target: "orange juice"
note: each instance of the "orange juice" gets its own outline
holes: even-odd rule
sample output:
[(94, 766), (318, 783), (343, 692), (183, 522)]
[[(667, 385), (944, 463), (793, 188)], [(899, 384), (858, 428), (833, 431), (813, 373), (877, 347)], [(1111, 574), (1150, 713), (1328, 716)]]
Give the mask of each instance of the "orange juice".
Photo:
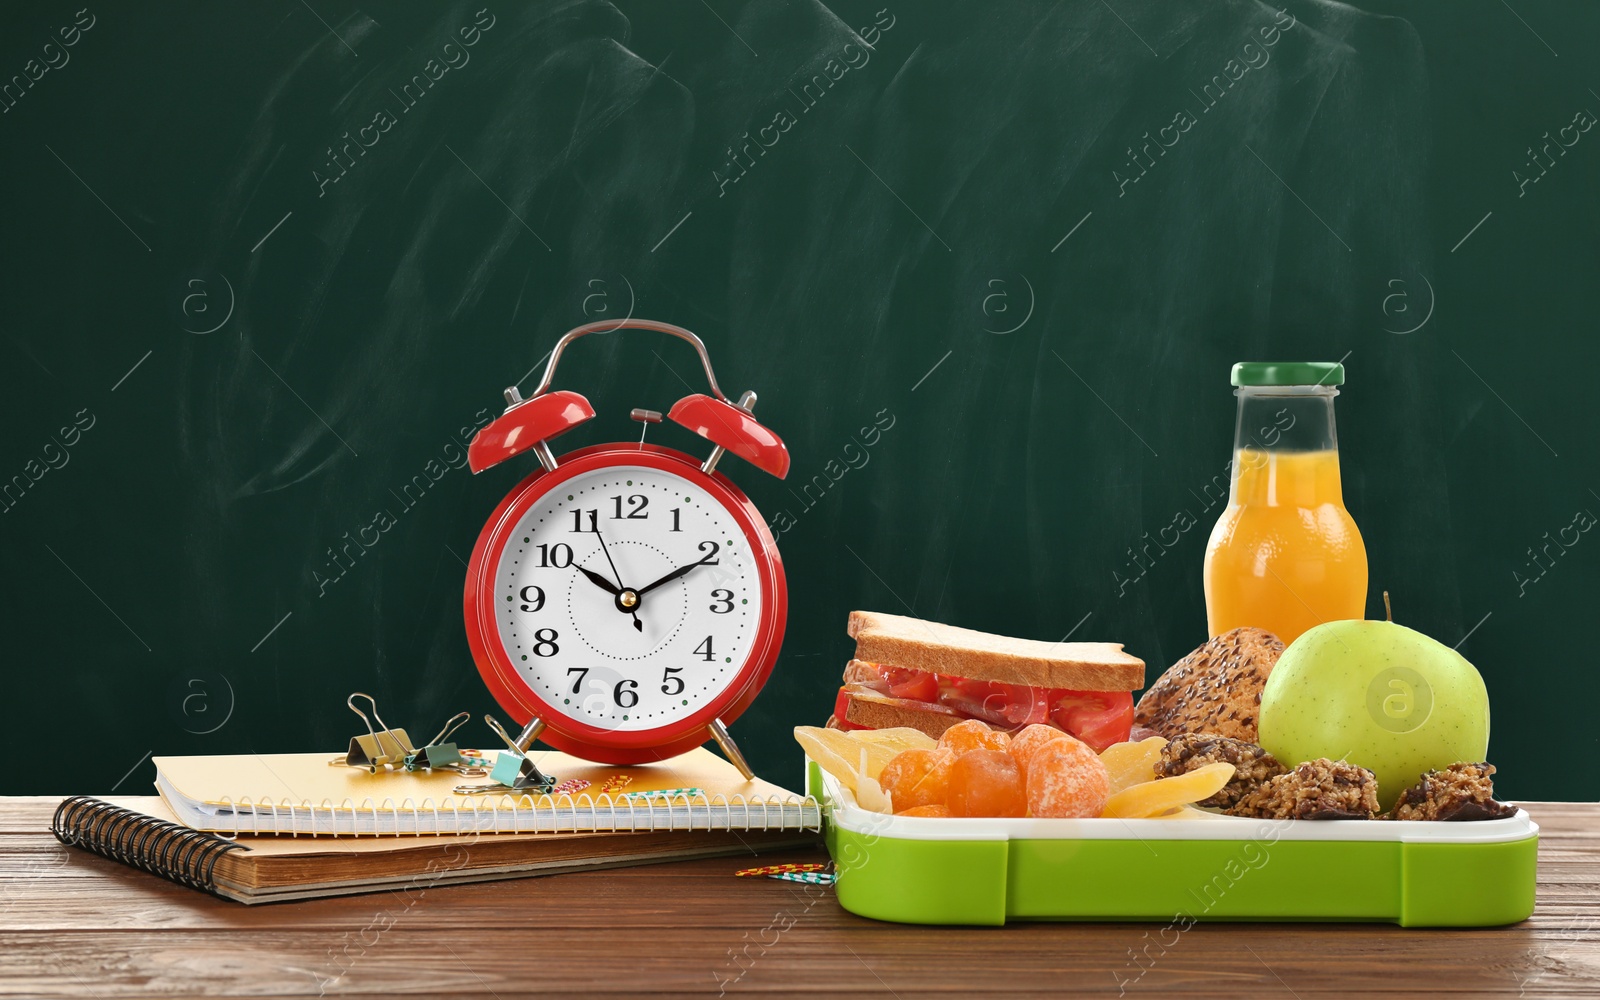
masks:
[[(1367, 559), (1360, 532), (1343, 504), (1339, 458), (1333, 424), (1333, 386), (1343, 382), (1342, 366), (1313, 363), (1284, 364), (1253, 363), (1235, 366), (1240, 408), (1229, 503), (1213, 529), (1205, 555), (1203, 574), (1210, 636), (1244, 626), (1267, 629), (1288, 643), (1318, 623), (1364, 617), (1368, 579)], [(1304, 382), (1321, 370), (1333, 385), (1309, 385), (1286, 381), (1291, 375)]]
[(1210, 635), (1214, 636), (1244, 625), (1268, 629), (1288, 644), (1312, 626), (1329, 621), (1363, 618), (1369, 575), (1362, 536), (1343, 504), (1337, 451), (1267, 452), (1248, 449), (1236, 453), (1234, 494), (1210, 536), (1203, 569)]

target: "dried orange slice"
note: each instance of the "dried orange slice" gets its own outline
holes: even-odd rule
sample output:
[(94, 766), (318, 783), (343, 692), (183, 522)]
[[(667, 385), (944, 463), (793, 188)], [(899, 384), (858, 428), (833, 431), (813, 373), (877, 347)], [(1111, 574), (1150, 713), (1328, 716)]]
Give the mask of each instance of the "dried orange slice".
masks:
[[(913, 808), (945, 803), (947, 779), (935, 782), (926, 781), (932, 771), (952, 756), (933, 749), (911, 749), (898, 754), (878, 775), (880, 785), (893, 801), (897, 813)], [(949, 764), (944, 768), (948, 772)]]

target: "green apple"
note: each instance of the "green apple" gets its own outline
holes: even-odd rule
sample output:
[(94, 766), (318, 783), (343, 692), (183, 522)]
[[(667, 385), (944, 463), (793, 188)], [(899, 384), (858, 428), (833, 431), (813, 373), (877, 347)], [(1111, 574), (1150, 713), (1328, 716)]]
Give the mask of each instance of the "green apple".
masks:
[(1371, 770), (1377, 777), (1379, 802), (1387, 811), (1401, 793), (1427, 771), (1462, 761), (1485, 760), (1491, 723), (1487, 691), (1480, 673), (1458, 652), (1421, 633), (1387, 621), (1349, 620), (1325, 623), (1303, 633), (1281, 655), (1265, 683), (1259, 713), (1260, 744), (1287, 766), (1321, 757), (1344, 760)]

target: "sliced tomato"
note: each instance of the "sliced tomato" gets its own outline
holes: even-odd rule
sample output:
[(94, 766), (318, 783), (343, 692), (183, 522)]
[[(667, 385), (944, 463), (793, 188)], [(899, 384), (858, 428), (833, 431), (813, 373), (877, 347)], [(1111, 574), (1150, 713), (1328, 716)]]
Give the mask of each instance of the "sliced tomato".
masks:
[(1050, 714), (1051, 721), (1060, 728), (1083, 741), (1098, 752), (1115, 743), (1128, 740), (1134, 712), (1132, 692), (1074, 691), (1062, 691), (1054, 701)]
[(1057, 692), (1048, 689), (1021, 685), (1004, 685), (1007, 689), (1008, 716), (1016, 727), (1048, 722), (1051, 705)]
[[(998, 728), (1015, 729), (1035, 723), (1051, 723), (1099, 750), (1128, 738), (1133, 716), (1133, 700), (1131, 692), (1088, 692), (1042, 688), (932, 674), (926, 671), (873, 664), (877, 677), (866, 685), (913, 707), (920, 705), (932, 711), (941, 708), (966, 718), (978, 719)], [(843, 728), (863, 728), (846, 720), (847, 689), (840, 689), (834, 715)]]
[(888, 682), (888, 692), (890, 696), (910, 700), (932, 702), (937, 699), (939, 688), (938, 681), (935, 675), (925, 671), (907, 668), (891, 667), (879, 667), (880, 671)]
[(842, 687), (838, 693), (833, 714), (836, 725), (842, 730), (846, 731), (863, 729), (868, 728), (848, 721), (846, 716), (849, 700), (848, 688)]

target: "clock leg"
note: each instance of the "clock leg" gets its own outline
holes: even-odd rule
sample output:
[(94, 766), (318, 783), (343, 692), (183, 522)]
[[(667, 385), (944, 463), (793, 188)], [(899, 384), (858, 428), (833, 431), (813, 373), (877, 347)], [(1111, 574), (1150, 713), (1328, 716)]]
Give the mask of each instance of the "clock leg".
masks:
[(755, 776), (724, 723), (719, 719), (715, 719), (708, 726), (709, 732), (730, 760), (746, 780), (753, 780)]
[(515, 741), (516, 746), (525, 753), (529, 751), (545, 727), (545, 723), (535, 716), (519, 734)]

